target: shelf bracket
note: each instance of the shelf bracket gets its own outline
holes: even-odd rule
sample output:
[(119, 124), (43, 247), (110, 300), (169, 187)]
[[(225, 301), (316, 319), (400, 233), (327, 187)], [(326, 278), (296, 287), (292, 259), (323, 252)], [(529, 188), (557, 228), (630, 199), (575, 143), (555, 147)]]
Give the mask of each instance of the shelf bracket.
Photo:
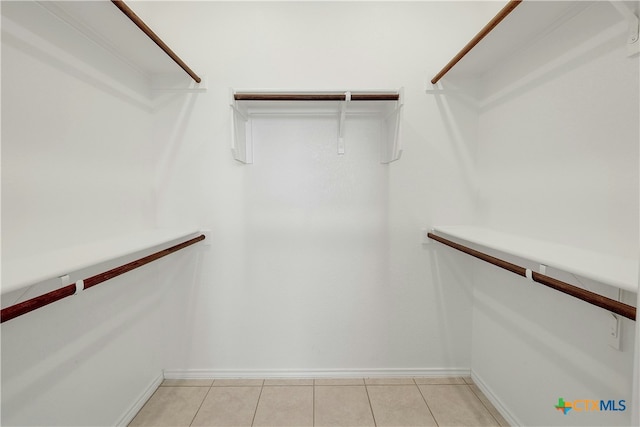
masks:
[[(254, 93), (234, 90), (229, 88), (229, 102), (231, 118), (231, 149), (235, 160), (247, 164), (253, 164), (252, 122), (254, 116), (263, 114), (288, 115), (293, 108), (296, 114), (329, 115), (337, 119), (337, 155), (344, 155), (346, 151), (345, 144), (345, 131), (347, 116), (352, 114), (366, 116), (375, 118), (380, 129), (380, 163), (389, 163), (399, 159), (401, 154), (400, 135), (401, 114), (403, 109), (403, 88), (398, 91), (362, 92), (341, 91), (329, 92), (262, 92)], [(303, 107), (293, 106), (287, 103), (299, 102), (308, 101), (312, 102), (310, 109), (296, 110)], [(284, 107), (275, 107), (276, 101), (285, 101)], [(263, 106), (257, 105), (263, 100), (267, 104)]]
[(245, 164), (253, 164), (253, 158), (251, 123), (248, 112), (240, 107), (235, 99), (235, 91), (230, 89), (231, 124), (231, 138), (232, 144), (231, 149), (235, 160)]
[(640, 51), (640, 45), (639, 36), (640, 24), (638, 16), (634, 12), (628, 5), (620, 1), (610, 0), (610, 4), (621, 14), (628, 24), (627, 51), (627, 56), (632, 56), (638, 54)]
[(340, 114), (338, 128), (338, 144), (337, 151), (339, 155), (345, 154), (344, 131), (344, 125), (346, 117), (347, 104), (351, 101), (351, 91), (346, 91), (345, 94), (345, 99), (340, 105)]
[(400, 126), (402, 115), (402, 111), (404, 103), (404, 88), (400, 88), (396, 108), (389, 113), (384, 119), (385, 131), (386, 135), (382, 142), (381, 151), (381, 163), (386, 164), (390, 163), (399, 159), (402, 153), (402, 149), (400, 135)]

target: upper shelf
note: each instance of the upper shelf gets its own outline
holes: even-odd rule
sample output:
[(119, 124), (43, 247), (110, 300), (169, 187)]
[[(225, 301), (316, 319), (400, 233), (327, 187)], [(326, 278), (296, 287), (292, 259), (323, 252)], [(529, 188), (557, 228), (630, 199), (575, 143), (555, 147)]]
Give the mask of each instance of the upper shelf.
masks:
[(485, 228), (472, 226), (436, 226), (434, 231), (475, 244), (519, 257), (589, 279), (634, 292), (638, 292), (638, 260), (633, 258), (624, 258), (540, 240), (500, 232)]
[[(507, 3), (485, 27), (437, 74), (432, 78), (431, 83), (435, 84), (447, 74), (460, 78), (479, 76), (483, 74), (493, 67), (524, 48), (532, 42), (556, 29), (591, 6), (598, 5), (611, 9), (616, 15), (617, 20), (626, 18), (632, 21), (638, 12), (636, 2), (615, 1), (609, 7), (608, 2), (592, 1), (530, 1), (512, 0)], [(636, 41), (629, 40), (629, 44), (634, 44), (635, 50), (640, 43), (637, 39), (637, 26), (636, 29)], [(604, 25), (608, 22), (591, 22), (587, 25), (592, 26), (600, 24)], [(613, 11), (614, 7), (618, 12)]]
[(233, 142), (232, 149), (235, 160), (248, 164), (253, 163), (252, 132), (251, 119), (256, 116), (280, 114), (299, 113), (312, 115), (325, 114), (334, 115), (338, 121), (337, 154), (345, 154), (344, 133), (344, 122), (348, 115), (364, 115), (376, 117), (383, 123), (383, 138), (381, 145), (381, 163), (388, 163), (399, 159), (402, 151), (399, 138), (401, 117), (401, 112), (403, 104), (402, 89), (394, 91), (309, 91), (305, 92), (295, 91), (245, 91), (231, 90), (230, 104), (232, 116)]
[(150, 78), (156, 75), (174, 74), (183, 70), (197, 84), (203, 80), (174, 53), (124, 2), (116, 0), (101, 0), (99, 1), (55, 1), (17, 2), (7, 5), (3, 4), (2, 13), (19, 23), (35, 29), (44, 26), (51, 25), (47, 17), (35, 10), (39, 5), (128, 65)]

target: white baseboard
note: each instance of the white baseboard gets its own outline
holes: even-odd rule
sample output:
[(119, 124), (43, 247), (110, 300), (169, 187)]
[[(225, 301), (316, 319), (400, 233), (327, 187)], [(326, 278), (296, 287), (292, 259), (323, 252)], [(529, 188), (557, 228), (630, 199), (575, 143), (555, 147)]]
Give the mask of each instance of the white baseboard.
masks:
[(482, 392), (489, 400), (493, 405), (509, 424), (510, 426), (515, 427), (523, 425), (498, 397), (484, 381), (475, 372), (471, 371), (471, 377), (474, 382)]
[(164, 379), (201, 379), (224, 378), (346, 378), (405, 377), (439, 377), (470, 376), (470, 368), (415, 368), (413, 369), (302, 369), (298, 370), (286, 369), (173, 369), (164, 370)]
[(116, 426), (126, 426), (130, 423), (140, 410), (162, 383), (164, 379), (162, 372), (158, 377), (154, 379), (131, 407), (123, 415), (117, 423)]

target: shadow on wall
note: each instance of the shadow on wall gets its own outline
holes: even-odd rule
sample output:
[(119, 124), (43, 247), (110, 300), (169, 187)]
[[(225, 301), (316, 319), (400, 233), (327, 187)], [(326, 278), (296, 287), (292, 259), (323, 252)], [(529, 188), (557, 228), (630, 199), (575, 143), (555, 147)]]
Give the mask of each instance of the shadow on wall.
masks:
[[(257, 362), (261, 367), (273, 363), (288, 367), (315, 368), (376, 367), (385, 365), (384, 331), (388, 328), (385, 295), (389, 286), (388, 167), (379, 161), (379, 125), (374, 119), (360, 118), (348, 121), (345, 133), (346, 151), (344, 155), (337, 155), (337, 119), (332, 116), (301, 116), (297, 117), (264, 117), (253, 121), (254, 164), (243, 166), (242, 221), (245, 235), (239, 279), (243, 290), (242, 302), (256, 317), (254, 330), (247, 332), (256, 335), (256, 343), (264, 342), (264, 351)], [(278, 344), (291, 350), (281, 357), (273, 347)]]
[[(131, 330), (133, 325), (140, 325), (160, 304), (163, 289), (149, 288), (157, 284), (155, 269), (146, 268), (133, 272), (74, 297), (63, 300), (8, 322), (2, 326), (2, 388), (3, 423), (11, 424), (12, 415), (28, 411), (32, 401), (44, 398), (51, 399), (49, 394), (53, 393), (66, 400), (58, 402), (57, 416), (50, 414), (40, 414), (42, 421), (48, 419), (53, 423), (57, 420), (73, 419), (73, 409), (63, 394), (54, 393), (56, 388), (61, 387), (79, 371), (84, 371), (83, 365), (92, 365), (102, 358), (102, 353), (115, 341), (122, 340), (123, 331)], [(118, 372), (114, 367), (121, 366), (124, 360), (103, 360), (98, 363), (107, 371)], [(100, 384), (95, 384), (92, 391), (100, 395)], [(123, 359), (129, 358), (125, 354), (121, 354)]]
[[(2, 29), (2, 43), (12, 47), (31, 56), (35, 59), (83, 82), (107, 94), (138, 108), (148, 112), (152, 112), (152, 104), (149, 98), (148, 86), (143, 82), (143, 78), (124, 65), (113, 63), (109, 70), (97, 70), (92, 63), (101, 63), (92, 58), (86, 58), (85, 52), (74, 52), (73, 55), (57, 47), (49, 41), (31, 33), (9, 19), (3, 16)], [(57, 26), (53, 25), (47, 35), (53, 41), (57, 36), (56, 30)], [(69, 29), (65, 27), (60, 30), (65, 33)]]
[[(107, 422), (104, 417), (118, 416), (126, 412), (149, 382), (160, 375), (172, 353), (181, 349), (188, 350), (189, 340), (172, 339), (172, 334), (182, 337), (188, 337), (183, 328), (193, 326), (187, 322), (192, 318), (173, 310), (181, 297), (190, 300), (189, 308), (193, 306), (194, 287), (201, 268), (201, 253), (194, 248), (113, 279), (76, 296), (62, 300), (2, 325), (2, 423), (7, 425), (27, 423), (60, 425)], [(93, 396), (80, 412), (75, 406), (77, 394)], [(112, 399), (105, 405), (104, 398), (112, 391), (118, 393), (120, 399)], [(35, 401), (41, 411), (36, 414), (29, 412)], [(92, 386), (87, 388), (87, 376), (91, 376)], [(197, 254), (195, 264), (190, 261)]]
[[(161, 132), (154, 136), (154, 144), (156, 148), (155, 152), (159, 153), (156, 165), (156, 178), (154, 183), (158, 192), (171, 187), (169, 184), (174, 179), (176, 171), (181, 159), (185, 158), (190, 159), (190, 151), (185, 149), (184, 140), (197, 100), (198, 94), (171, 94), (156, 101), (155, 110), (159, 112), (162, 111), (162, 116), (168, 118), (162, 121)], [(168, 111), (172, 112), (169, 114), (164, 114)], [(174, 111), (178, 110), (177, 115)]]
[[(498, 75), (501, 79), (500, 86), (491, 90), (488, 85), (481, 81), (478, 85), (488, 92), (483, 94), (483, 99), (478, 103), (479, 113), (485, 112), (519, 97), (524, 94), (553, 80), (558, 76), (567, 74), (626, 44), (624, 25), (611, 27), (567, 51), (547, 62), (530, 64), (532, 60), (524, 61), (530, 65), (524, 72), (520, 69), (511, 70), (507, 67), (505, 72)], [(603, 81), (608, 77), (602, 76)], [(519, 55), (517, 59), (522, 59)]]
[[(445, 331), (451, 323), (466, 320), (465, 329), (472, 330), (471, 315), (468, 311), (473, 299), (472, 264), (470, 260), (452, 252), (442, 245), (432, 241), (427, 246), (431, 274), (435, 292), (438, 302), (436, 306), (439, 323)], [(455, 336), (446, 332), (442, 334), (442, 347), (448, 360), (456, 360), (453, 350)]]
[[(602, 354), (612, 354), (614, 350), (607, 346), (606, 328), (598, 326), (605, 325), (608, 312), (547, 288), (542, 287), (524, 279), (490, 266), (480, 265), (481, 261), (475, 261), (483, 272), (474, 285), (474, 322), (481, 324), (483, 334), (492, 334), (492, 342), (500, 342), (499, 347), (492, 347), (491, 351), (503, 353), (525, 344), (529, 351), (517, 350), (521, 360), (512, 360), (508, 366), (501, 364), (505, 376), (510, 377), (509, 369), (518, 369), (518, 373), (513, 372), (513, 377), (523, 378), (522, 370), (527, 370), (527, 366), (534, 367), (535, 361), (542, 357), (549, 366), (557, 367), (565, 381), (565, 386), (577, 380), (585, 390), (607, 390), (607, 395), (618, 396), (621, 390), (613, 385), (624, 384), (624, 376), (629, 370), (624, 367), (628, 355), (615, 351), (615, 359), (619, 360), (613, 367)], [(544, 382), (544, 375), (553, 375), (556, 386), (560, 380), (556, 371), (543, 373), (535, 369), (539, 376), (537, 383)], [(589, 313), (590, 317), (577, 315), (575, 311)], [(475, 348), (474, 353), (478, 351), (487, 352), (486, 348)], [(495, 328), (487, 328), (488, 319)], [(622, 325), (627, 327), (634, 324), (630, 321)], [(629, 348), (630, 343), (623, 343)]]

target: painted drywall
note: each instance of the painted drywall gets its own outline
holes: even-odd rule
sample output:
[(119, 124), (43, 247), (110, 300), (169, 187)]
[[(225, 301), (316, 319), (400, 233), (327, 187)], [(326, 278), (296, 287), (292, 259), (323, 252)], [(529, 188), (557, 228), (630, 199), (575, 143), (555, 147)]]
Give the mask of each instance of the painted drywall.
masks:
[[(526, 424), (628, 423), (627, 413), (586, 419), (562, 418), (552, 407), (560, 393), (607, 399), (630, 392), (631, 328), (625, 322), (622, 353), (604, 346), (602, 314), (571, 300), (535, 318), (536, 307), (562, 303), (541, 290), (518, 291), (520, 283), (438, 245), (421, 245), (420, 229), (433, 224), (480, 224), (624, 254), (637, 247), (637, 188), (637, 161), (629, 170), (626, 157), (637, 159), (637, 133), (627, 123), (637, 119), (637, 68), (627, 69), (619, 38), (597, 45), (586, 54), (478, 112), (461, 97), (439, 97), (424, 93), (427, 81), (493, 14), (495, 6), (480, 2), (282, 2), (142, 2), (133, 6), (194, 69), (209, 79), (207, 93), (158, 95), (151, 111), (131, 99), (77, 73), (80, 63), (66, 68), (18, 41), (3, 38), (3, 155), (3, 246), (16, 253), (30, 253), (33, 247), (54, 248), (62, 241), (78, 242), (150, 225), (210, 228), (212, 240), (200, 259), (185, 255), (99, 291), (85, 307), (74, 299), (62, 303), (72, 311), (47, 309), (3, 328), (3, 423), (113, 424), (165, 367), (186, 374), (270, 375), (435, 372), (470, 368), (516, 418)], [(402, 159), (388, 166), (376, 162), (378, 135), (370, 120), (351, 120), (346, 130), (347, 154), (334, 154), (336, 123), (328, 118), (273, 118), (256, 123), (256, 164), (243, 166), (231, 158), (228, 89), (405, 89)], [(516, 151), (536, 147), (555, 156), (543, 175), (552, 185), (540, 186), (540, 177), (521, 166), (504, 188), (500, 179), (510, 159), (504, 146)], [(560, 203), (560, 219), (530, 209), (530, 198), (518, 199), (516, 189), (524, 188)], [(88, 216), (64, 216), (59, 188), (74, 191), (63, 196), (87, 202)], [(537, 138), (565, 132), (595, 148), (594, 155), (578, 147), (560, 149), (558, 140)], [(69, 145), (68, 156), (47, 156), (47, 141), (53, 137)], [(531, 108), (536, 119), (504, 127), (501, 119)], [(80, 182), (60, 173), (81, 165), (97, 174)], [(613, 131), (621, 136), (621, 151), (605, 150), (599, 142)], [(17, 209), (22, 199), (45, 205), (29, 218)], [(34, 183), (19, 173), (32, 167), (47, 172), (47, 180)], [(140, 299), (123, 300), (119, 291), (134, 282)], [(114, 151), (87, 144), (96, 134), (106, 137)], [(611, 63), (616, 74), (606, 86), (596, 80)], [(607, 186), (590, 171), (610, 164)], [(567, 166), (585, 180), (576, 185), (557, 165)], [(586, 84), (601, 103), (578, 97)], [(31, 146), (5, 143), (19, 140), (27, 129)], [(100, 389), (85, 391), (94, 374), (102, 384)], [(591, 195), (607, 201), (596, 208), (586, 202)], [(45, 237), (40, 244), (25, 231), (35, 229)], [(548, 98), (557, 101), (557, 114), (548, 114)], [(566, 127), (554, 118), (577, 119), (577, 125)], [(29, 127), (24, 117), (37, 118), (42, 127)], [(634, 193), (630, 207), (617, 194)], [(113, 153), (134, 152), (130, 163)], [(86, 412), (70, 416), (81, 403), (88, 403)], [(579, 197), (567, 197), (566, 188), (579, 188)], [(17, 73), (24, 68), (34, 70), (30, 80)], [(37, 393), (27, 409), (23, 396)], [(585, 170), (575, 153), (593, 167)], [(78, 123), (73, 113), (89, 113)], [(39, 100), (36, 110), (26, 93)], [(608, 212), (616, 212), (616, 221), (608, 221)], [(522, 58), (514, 67), (529, 66)]]
[[(133, 90), (126, 90), (116, 77), (123, 67), (112, 59), (110, 63), (98, 63), (81, 48), (100, 52), (99, 47), (62, 22), (43, 7), (31, 2), (9, 2), (3, 8), (3, 57), (5, 61), (2, 76), (3, 124), (2, 133), (3, 153), (3, 222), (7, 225), (3, 230), (3, 256), (12, 257), (89, 242), (141, 227), (153, 219), (153, 198), (150, 174), (152, 165), (148, 157), (151, 127), (151, 111), (135, 101), (140, 95)], [(78, 46), (60, 47), (66, 40), (75, 38), (85, 41)], [(131, 84), (143, 85), (144, 79), (129, 71), (133, 76)]]
[[(35, 2), (2, 2), (2, 259), (33, 256), (153, 227), (155, 220), (152, 147), (151, 143), (152, 111), (145, 77), (137, 73)], [(179, 283), (188, 288), (190, 272), (196, 271), (194, 250), (188, 250), (174, 257), (154, 263), (86, 291), (2, 324), (2, 425), (114, 425), (121, 422), (149, 387), (160, 379), (168, 348), (166, 305), (170, 303), (171, 283)], [(70, 273), (72, 282), (123, 264), (117, 261)], [(179, 281), (165, 271), (168, 264), (181, 276)]]
[[(638, 57), (626, 57), (626, 26), (608, 2), (596, 2), (580, 14), (522, 49), (518, 55), (491, 71), (479, 85), (483, 89), (486, 102), (480, 109), (478, 131), (479, 223), (495, 229), (630, 258), (638, 257), (638, 202), (639, 78)], [(622, 347), (620, 351), (609, 347), (607, 326), (610, 313), (477, 262), (474, 269), (472, 368), (475, 374), (522, 425), (629, 425), (630, 415), (635, 321), (622, 320)], [(554, 408), (561, 397), (568, 401), (581, 399), (627, 401), (627, 411), (589, 412), (573, 411), (566, 415)], [(618, 290), (604, 288), (583, 279), (567, 276), (566, 281), (592, 289), (602, 289), (615, 299)], [(635, 305), (636, 297), (625, 293), (622, 298)]]
[[(439, 372), (469, 368), (471, 295), (469, 270), (440, 259), (432, 247), (421, 246), (420, 229), (432, 222), (469, 222), (472, 217), (473, 174), (468, 161), (475, 147), (460, 144), (459, 135), (475, 128), (475, 115), (462, 116), (462, 123), (442, 124), (436, 102), (422, 93), (428, 74), (443, 64), (493, 11), (483, 3), (292, 3), (144, 2), (133, 6), (210, 84), (206, 94), (163, 94), (149, 100), (148, 82), (39, 5), (3, 2), (2, 67), (2, 207), (3, 257), (31, 255), (156, 225), (212, 229), (212, 241), (199, 258), (190, 251), (2, 325), (2, 423), (9, 425), (108, 425), (126, 421), (130, 411), (158, 380), (161, 368), (241, 373), (327, 372), (348, 375), (358, 372)], [(239, 164), (231, 158), (228, 88), (391, 89), (405, 87), (404, 156), (397, 165), (380, 165), (376, 159), (377, 129), (363, 119), (348, 123), (346, 156), (331, 155), (336, 130), (334, 121), (310, 119), (262, 123), (260, 156), (252, 167)], [(291, 170), (281, 153), (293, 144), (301, 146)], [(286, 210), (314, 221), (312, 225), (282, 220)], [(283, 198), (266, 197), (269, 183), (284, 192)], [(290, 181), (293, 173), (307, 177), (298, 186)]]
[[(199, 288), (188, 304), (176, 304), (176, 317), (185, 319), (184, 351), (169, 368), (175, 375), (288, 375), (295, 373), (318, 375), (328, 372), (356, 375), (363, 370), (375, 373), (469, 369), (471, 292), (468, 267), (440, 258), (435, 247), (421, 244), (421, 229), (433, 223), (467, 223), (473, 220), (474, 186), (472, 163), (474, 148), (460, 136), (475, 131), (475, 115), (470, 112), (444, 124), (436, 99), (423, 93), (430, 74), (442, 66), (491, 15), (485, 4), (450, 2), (249, 2), (140, 3), (133, 5), (197, 71), (208, 76), (208, 93), (168, 97), (156, 116), (154, 143), (161, 167), (157, 171), (159, 223), (168, 226), (186, 222), (212, 229), (211, 247), (206, 254)], [(378, 131), (363, 120), (347, 122), (345, 156), (336, 155), (336, 120), (290, 117), (257, 123), (255, 164), (244, 165), (232, 160), (229, 89), (347, 90), (396, 89), (403, 86), (406, 94), (402, 127), (403, 158), (391, 165), (380, 165), (377, 160)]]

